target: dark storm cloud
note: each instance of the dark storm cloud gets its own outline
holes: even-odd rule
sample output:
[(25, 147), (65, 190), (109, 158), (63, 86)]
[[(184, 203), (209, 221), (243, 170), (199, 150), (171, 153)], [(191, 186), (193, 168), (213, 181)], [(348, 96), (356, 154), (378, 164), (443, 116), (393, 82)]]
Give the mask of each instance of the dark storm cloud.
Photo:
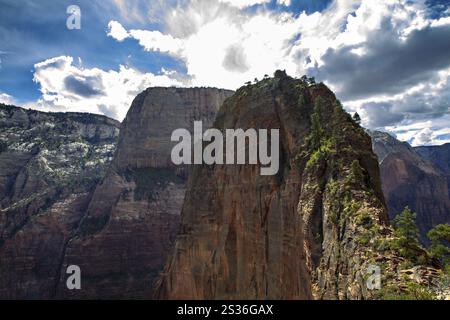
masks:
[(241, 45), (232, 45), (227, 49), (225, 57), (223, 63), (223, 67), (228, 70), (230, 71), (239, 72), (244, 72), (246, 71), (250, 68), (247, 64), (244, 49)]
[(381, 94), (395, 94), (400, 93), (414, 85), (428, 81), (434, 77), (438, 71), (450, 66), (450, 26), (428, 27), (424, 29), (414, 31), (404, 40), (400, 39), (388, 20), (379, 31), (370, 35), (363, 47), (367, 53), (361, 56), (351, 52), (359, 46), (348, 46), (335, 50), (331, 49), (323, 56), (324, 66), (314, 69), (310, 69), (309, 73), (314, 74), (320, 79), (337, 85), (341, 99), (359, 99)]
[(431, 89), (428, 87), (422, 91), (407, 95), (395, 104), (395, 111), (398, 112), (410, 113), (412, 115), (433, 117), (434, 118), (442, 116), (450, 112), (450, 100), (449, 83), (447, 85), (436, 90)]
[(86, 98), (94, 96), (101, 95), (102, 91), (101, 79), (96, 77), (89, 77), (85, 78), (77, 77), (70, 75), (65, 78), (64, 81), (65, 88), (69, 91), (78, 95)]
[(366, 117), (366, 123), (367, 127), (372, 128), (379, 128), (395, 124), (405, 119), (405, 114), (396, 112), (393, 109), (392, 104), (388, 103), (378, 103), (370, 102), (372, 103), (367, 103), (362, 106), (362, 108), (365, 112)]
[(386, 102), (374, 102), (364, 103), (361, 107), (364, 111), (364, 123), (370, 128), (379, 128), (398, 124), (404, 120), (420, 121), (429, 120), (435, 121), (444, 117), (450, 113), (450, 86), (448, 85), (434, 89), (430, 85), (425, 87), (422, 91), (410, 94), (406, 94), (399, 99)]
[(447, 16), (448, 14), (448, 9), (450, 6), (450, 0), (426, 0), (425, 4), (426, 4), (428, 11), (427, 13), (429, 17), (434, 19)]

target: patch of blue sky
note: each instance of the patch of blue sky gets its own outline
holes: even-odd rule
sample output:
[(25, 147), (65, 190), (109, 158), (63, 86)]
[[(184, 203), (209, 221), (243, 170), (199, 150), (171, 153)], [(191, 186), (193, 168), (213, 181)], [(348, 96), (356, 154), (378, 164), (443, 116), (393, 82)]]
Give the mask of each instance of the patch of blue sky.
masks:
[(439, 140), (449, 140), (450, 138), (450, 132), (449, 134), (444, 134), (438, 135), (435, 137)]
[(249, 12), (255, 12), (262, 7), (268, 10), (273, 11), (280, 11), (293, 13), (296, 16), (304, 12), (310, 14), (316, 12), (320, 12), (326, 9), (332, 2), (332, 0), (291, 0), (289, 6), (282, 4), (276, 0), (271, 0), (270, 2), (262, 4), (257, 4), (245, 9)]
[(450, 16), (450, 0), (426, 0), (426, 4), (428, 8), (428, 14), (430, 18), (435, 19), (443, 17)]
[[(162, 67), (182, 73), (186, 72), (183, 62), (166, 55), (155, 52), (145, 52), (142, 47), (135, 41), (127, 39), (120, 43), (107, 36), (107, 26), (109, 21), (114, 19), (121, 20), (117, 12), (98, 2), (86, 1), (29, 1), (21, 2), (0, 0), (0, 22), (0, 91), (11, 95), (21, 102), (37, 99), (40, 95), (39, 87), (32, 79), (33, 66), (37, 63), (53, 57), (64, 55), (73, 57), (76, 65), (79, 56), (85, 68), (97, 67), (106, 70), (118, 70), (120, 64), (135, 68), (142, 72), (150, 72), (158, 74)], [(81, 30), (69, 30), (66, 26), (67, 15), (66, 10), (70, 4), (77, 4), (81, 10)], [(123, 23), (128, 28), (139, 28), (139, 22)], [(145, 28), (157, 30), (159, 26), (147, 23)]]

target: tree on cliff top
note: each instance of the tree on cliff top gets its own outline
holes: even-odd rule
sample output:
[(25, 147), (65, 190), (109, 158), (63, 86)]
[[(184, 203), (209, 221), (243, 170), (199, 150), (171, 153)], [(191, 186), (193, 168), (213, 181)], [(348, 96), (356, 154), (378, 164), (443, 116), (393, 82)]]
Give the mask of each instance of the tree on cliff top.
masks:
[(362, 123), (361, 122), (361, 119), (358, 113), (356, 112), (355, 112), (352, 118), (353, 118), (354, 121), (358, 124)]

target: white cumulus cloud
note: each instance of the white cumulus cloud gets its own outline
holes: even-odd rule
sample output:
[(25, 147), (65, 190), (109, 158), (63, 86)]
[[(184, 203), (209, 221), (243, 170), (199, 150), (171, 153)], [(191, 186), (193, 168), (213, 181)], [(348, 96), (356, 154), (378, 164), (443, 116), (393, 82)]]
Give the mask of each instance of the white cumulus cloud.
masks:
[(258, 4), (262, 4), (270, 2), (270, 0), (219, 0), (220, 2), (227, 3), (231, 5), (239, 8), (243, 8), (251, 6)]
[(88, 69), (74, 66), (72, 57), (66, 56), (58, 56), (35, 64), (34, 81), (40, 85), (42, 96), (37, 102), (30, 103), (26, 106), (42, 110), (55, 111), (71, 111), (97, 113), (106, 115), (119, 120), (123, 119), (132, 101), (138, 93), (151, 86), (179, 86), (183, 84), (171, 76), (170, 72), (163, 70), (161, 74), (157, 75), (149, 73), (143, 73), (135, 69), (121, 65), (118, 70), (104, 70), (97, 68)]
[(13, 105), (16, 104), (17, 104), (15, 100), (11, 95), (4, 93), (0, 92), (0, 103)]
[[(439, 137), (444, 129), (442, 121), (450, 112), (450, 72), (450, 62), (446, 42), (450, 35), (449, 17), (430, 18), (425, 1), (391, 0), (334, 0), (323, 12), (293, 14), (279, 11), (275, 12), (263, 7), (251, 12), (241, 9), (256, 4), (261, 4), (269, 1), (186, 0), (169, 9), (161, 20), (162, 28), (158, 30), (125, 30), (116, 20), (110, 28), (112, 35), (114, 28), (135, 39), (148, 51), (156, 51), (168, 54), (184, 62), (189, 80), (188, 85), (211, 86), (235, 89), (256, 77), (260, 78), (265, 74), (272, 74), (275, 69), (285, 69), (290, 75), (299, 76), (308, 73), (327, 83), (343, 101), (348, 110), (360, 112), (365, 126), (397, 133), (402, 139), (411, 141), (415, 144), (442, 141)], [(292, 5), (290, 0), (277, 0), (277, 4)], [(426, 126), (416, 130), (409, 127), (419, 123)]]
[(129, 35), (128, 33), (122, 25), (116, 21), (110, 21), (108, 24), (109, 31), (107, 35), (119, 41), (123, 41), (125, 39), (129, 37)]
[[(284, 69), (292, 76), (312, 75), (332, 88), (349, 111), (358, 111), (367, 127), (394, 132), (397, 136), (414, 144), (445, 141), (450, 118), (450, 41), (450, 21), (448, 15), (430, 15), (426, 0), (390, 0), (333, 0), (322, 12), (290, 12), (282, 6), (281, 10), (273, 11), (268, 0), (175, 0), (168, 2), (160, 0), (152, 2), (113, 0), (122, 17), (109, 21), (107, 35), (120, 42), (132, 38), (147, 51), (169, 56), (185, 67), (186, 73), (179, 77), (163, 69), (159, 75), (144, 73), (132, 68), (121, 66), (117, 70), (85, 69), (73, 65), (70, 57), (59, 57), (36, 64), (35, 80), (42, 86), (42, 104), (110, 114), (119, 119), (123, 117), (134, 95), (147, 86), (160, 84), (190, 86), (213, 86), (235, 90), (246, 82), (272, 73), (277, 69)], [(277, 5), (292, 6), (291, 0), (276, 0)], [(123, 25), (134, 25), (130, 29)]]

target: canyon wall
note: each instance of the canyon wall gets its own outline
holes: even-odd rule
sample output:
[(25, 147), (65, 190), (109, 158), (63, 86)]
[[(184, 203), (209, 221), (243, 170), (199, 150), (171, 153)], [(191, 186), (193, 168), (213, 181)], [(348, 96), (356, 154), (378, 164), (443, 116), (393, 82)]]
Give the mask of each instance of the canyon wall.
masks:
[(119, 132), (119, 122), (100, 115), (76, 113), (46, 113), (0, 104), (0, 299), (44, 299), (55, 297), (58, 283), (61, 276), (61, 266), (66, 250), (67, 245), (75, 235), (84, 217), (93, 192), (98, 182), (102, 179), (113, 156)]
[(231, 95), (231, 91), (209, 88), (149, 88), (135, 98), (122, 125), (116, 152), (111, 165), (103, 181), (97, 186), (77, 235), (68, 243), (62, 270), (72, 264), (79, 265), (83, 273), (83, 290), (67, 290), (64, 280), (59, 282), (58, 296), (68, 298), (128, 298), (145, 299), (151, 297), (153, 282), (162, 270), (168, 254), (172, 247), (179, 223), (179, 217), (184, 198), (189, 167), (175, 167), (170, 159), (171, 150), (175, 143), (169, 140), (174, 129), (185, 128), (192, 132), (194, 120), (202, 120), (205, 127), (211, 125), (218, 110), (225, 99)]

